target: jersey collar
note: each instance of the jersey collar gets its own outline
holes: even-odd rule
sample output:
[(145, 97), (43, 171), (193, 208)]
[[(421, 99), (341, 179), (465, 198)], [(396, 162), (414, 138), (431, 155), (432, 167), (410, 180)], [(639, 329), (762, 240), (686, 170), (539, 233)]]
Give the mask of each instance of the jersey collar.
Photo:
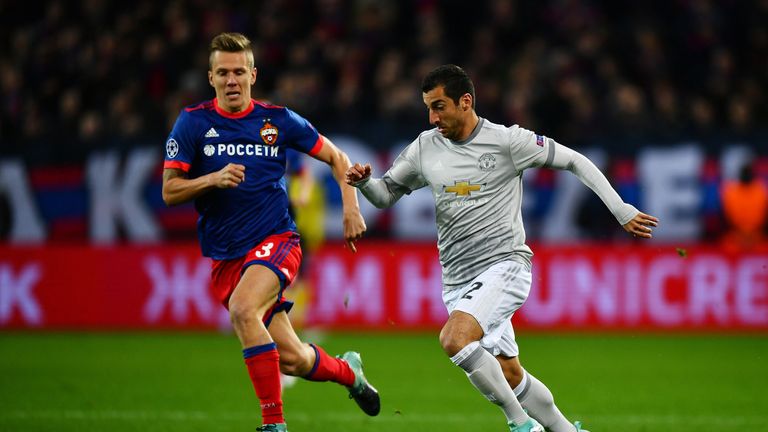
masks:
[(459, 145), (464, 145), (468, 143), (474, 139), (480, 132), (481, 131), (484, 120), (482, 117), (477, 117), (480, 119), (470, 135), (465, 139), (461, 141), (448, 140), (454, 144)]
[(225, 110), (219, 107), (217, 98), (213, 98), (213, 104), (217, 113), (222, 116), (227, 118), (236, 119), (244, 117), (251, 113), (254, 109), (255, 103), (253, 99), (251, 99), (248, 107), (244, 110), (239, 112), (233, 113), (228, 112)]

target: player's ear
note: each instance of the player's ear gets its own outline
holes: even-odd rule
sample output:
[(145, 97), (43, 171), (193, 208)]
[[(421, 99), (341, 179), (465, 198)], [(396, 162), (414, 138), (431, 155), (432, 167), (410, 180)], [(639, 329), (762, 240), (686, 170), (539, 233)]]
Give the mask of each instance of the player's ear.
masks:
[(460, 108), (464, 111), (468, 110), (472, 108), (472, 96), (468, 93), (466, 93), (461, 97), (460, 102)]
[(208, 73), (208, 79), (209, 83), (212, 87), (216, 87), (214, 86), (213, 77), (213, 72), (209, 70)]
[(251, 75), (250, 84), (253, 85), (255, 84), (257, 75), (258, 73), (258, 69), (255, 67), (252, 68)]

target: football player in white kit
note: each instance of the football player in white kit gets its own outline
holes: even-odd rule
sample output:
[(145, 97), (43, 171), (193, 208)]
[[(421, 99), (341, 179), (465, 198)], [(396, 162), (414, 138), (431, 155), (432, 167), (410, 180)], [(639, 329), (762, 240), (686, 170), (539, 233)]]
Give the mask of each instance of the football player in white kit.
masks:
[(371, 178), (371, 164), (355, 164), (346, 172), (346, 182), (360, 189), (370, 202), (379, 208), (392, 206), (400, 197), (422, 187), (430, 187), (435, 200), (439, 255), (442, 267), (443, 299), (450, 315), (440, 334), (441, 345), (452, 362), (464, 370), (472, 384), (490, 401), (502, 408), (511, 432), (585, 432), (579, 422), (570, 423), (558, 409), (549, 389), (521, 366), (511, 320), (512, 315), (526, 301), (531, 285), (531, 250), (526, 244), (521, 212), (522, 174), (526, 168), (544, 167), (571, 171), (600, 197), (626, 231), (640, 238), (651, 238), (658, 219), (639, 211), (633, 206), (624, 202), (597, 167), (581, 154), (548, 138), (517, 126), (505, 127), (479, 117), (474, 110), (475, 95), (472, 81), (459, 66), (445, 64), (428, 73), (422, 84), (423, 99), (429, 111), (429, 122), (436, 127), (421, 133), (398, 157), (382, 178)]

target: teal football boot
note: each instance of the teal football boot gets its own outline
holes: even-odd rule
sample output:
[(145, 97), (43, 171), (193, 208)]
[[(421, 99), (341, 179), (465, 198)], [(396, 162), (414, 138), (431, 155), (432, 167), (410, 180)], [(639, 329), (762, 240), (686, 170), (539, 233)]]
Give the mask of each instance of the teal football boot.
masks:
[(363, 367), (361, 358), (358, 352), (350, 351), (343, 354), (340, 358), (346, 361), (354, 373), (355, 377), (354, 384), (349, 388), (349, 397), (354, 399), (363, 412), (370, 416), (375, 416), (379, 414), (380, 410), (380, 398), (378, 392), (367, 380), (363, 372)]
[(582, 425), (580, 421), (575, 421), (574, 424), (575, 429), (576, 427), (576, 432), (589, 432), (589, 431), (582, 428)]
[(271, 424), (266, 424), (261, 426), (256, 429), (257, 432), (287, 432), (287, 425), (284, 423), (275, 423)]
[(533, 418), (529, 418), (526, 422), (520, 425), (516, 425), (513, 421), (509, 423), (510, 432), (545, 432), (544, 427), (535, 420)]

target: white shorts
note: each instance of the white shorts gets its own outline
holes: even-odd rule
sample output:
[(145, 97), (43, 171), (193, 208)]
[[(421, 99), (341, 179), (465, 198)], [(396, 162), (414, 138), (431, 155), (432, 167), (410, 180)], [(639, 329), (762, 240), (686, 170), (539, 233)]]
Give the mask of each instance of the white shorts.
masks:
[(523, 264), (512, 261), (503, 261), (492, 266), (476, 277), (468, 284), (462, 288), (443, 292), (443, 300), (449, 314), (455, 309), (472, 315), (478, 322), (484, 331), (484, 335), (480, 342), (481, 346), (495, 356), (500, 355), (508, 357), (515, 357), (519, 355), (519, 350), (516, 342), (511, 320), (512, 315), (523, 305), (529, 294), (532, 281), (531, 272)]

